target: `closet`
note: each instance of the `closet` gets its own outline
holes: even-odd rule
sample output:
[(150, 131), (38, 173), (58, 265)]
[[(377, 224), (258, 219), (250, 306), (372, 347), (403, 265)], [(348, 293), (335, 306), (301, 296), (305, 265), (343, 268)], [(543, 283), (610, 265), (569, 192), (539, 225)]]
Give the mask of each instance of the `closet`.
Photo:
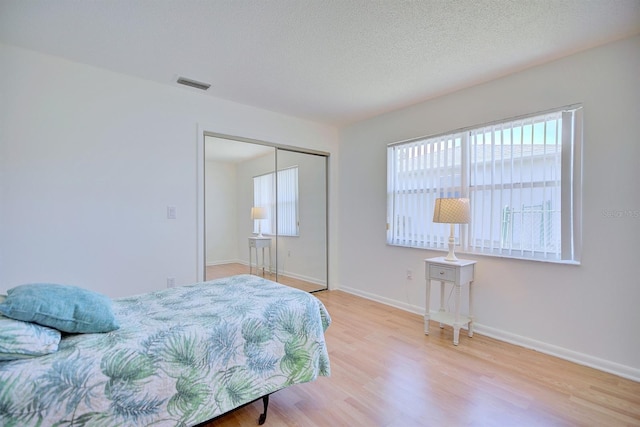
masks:
[(275, 281), (311, 292), (328, 288), (328, 251), (327, 180), (328, 154), (287, 146), (225, 135), (206, 133), (204, 139), (204, 280), (239, 274), (256, 274)]

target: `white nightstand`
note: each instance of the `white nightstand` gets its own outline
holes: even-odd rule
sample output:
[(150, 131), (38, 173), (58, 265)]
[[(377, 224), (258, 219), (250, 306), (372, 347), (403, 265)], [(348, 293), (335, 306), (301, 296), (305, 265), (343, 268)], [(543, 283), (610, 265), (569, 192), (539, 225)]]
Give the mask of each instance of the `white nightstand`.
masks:
[[(271, 237), (249, 237), (249, 244), (250, 260), (249, 264), (250, 268), (249, 274), (252, 274), (252, 270), (253, 262), (252, 257), (253, 249), (255, 249), (256, 259), (256, 272), (259, 270), (260, 266), (258, 254), (258, 249), (261, 248), (262, 250), (262, 263), (263, 277), (264, 275), (265, 266), (269, 266), (268, 267), (269, 272), (271, 272), (270, 265), (272, 260), (271, 253)], [(265, 248), (268, 248), (269, 260), (269, 264), (265, 264)]]
[[(429, 320), (432, 319), (439, 322), (441, 328), (446, 324), (454, 327), (453, 345), (458, 345), (460, 328), (465, 325), (468, 325), (468, 336), (473, 337), (473, 285), (476, 261), (466, 260), (459, 260), (456, 262), (451, 262), (445, 261), (444, 257), (433, 258), (425, 259), (426, 299), (426, 306), (424, 320), (424, 325), (425, 335), (429, 335)], [(440, 293), (440, 308), (438, 312), (430, 314), (430, 303), (431, 281), (439, 281), (441, 286)], [(454, 312), (448, 312), (445, 307), (445, 284), (449, 283), (453, 286), (455, 294), (455, 305)], [(468, 283), (469, 295), (469, 300), (468, 315), (465, 316), (460, 314), (461, 287)]]

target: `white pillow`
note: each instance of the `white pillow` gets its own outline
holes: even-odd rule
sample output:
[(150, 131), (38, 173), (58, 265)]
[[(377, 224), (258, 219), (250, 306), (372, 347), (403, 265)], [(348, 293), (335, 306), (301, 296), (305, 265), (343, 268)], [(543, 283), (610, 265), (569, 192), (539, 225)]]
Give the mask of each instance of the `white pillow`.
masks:
[[(61, 338), (61, 334), (58, 330), (42, 326), (32, 323), (11, 319), (0, 315), (0, 361), (5, 361), (35, 357), (56, 352)], [(0, 294), (0, 303), (2, 303), (6, 297)]]

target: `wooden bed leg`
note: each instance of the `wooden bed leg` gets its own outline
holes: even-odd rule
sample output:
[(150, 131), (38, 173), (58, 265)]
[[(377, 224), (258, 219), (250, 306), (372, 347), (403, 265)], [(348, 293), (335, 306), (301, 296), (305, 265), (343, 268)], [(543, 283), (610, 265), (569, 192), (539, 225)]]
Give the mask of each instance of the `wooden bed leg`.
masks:
[(263, 425), (265, 423), (267, 415), (267, 411), (269, 402), (269, 395), (266, 395), (262, 397), (264, 407), (264, 411), (260, 416), (258, 422), (259, 425)]

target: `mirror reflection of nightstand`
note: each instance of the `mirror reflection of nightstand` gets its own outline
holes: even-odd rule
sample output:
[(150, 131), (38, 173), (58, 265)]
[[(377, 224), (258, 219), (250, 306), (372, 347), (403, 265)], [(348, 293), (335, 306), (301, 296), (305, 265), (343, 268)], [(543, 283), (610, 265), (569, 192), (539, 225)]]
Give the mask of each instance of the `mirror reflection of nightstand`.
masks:
[[(271, 271), (270, 265), (272, 260), (271, 253), (271, 237), (249, 237), (249, 265), (250, 269), (249, 274), (252, 274), (253, 268), (253, 260), (252, 255), (255, 248), (256, 270), (256, 275), (260, 268), (262, 268), (262, 274), (264, 277), (265, 269), (266, 267), (270, 273)], [(267, 265), (265, 262), (265, 248), (269, 249), (268, 250), (269, 262)], [(262, 260), (261, 264), (258, 254), (258, 249), (262, 249)]]

